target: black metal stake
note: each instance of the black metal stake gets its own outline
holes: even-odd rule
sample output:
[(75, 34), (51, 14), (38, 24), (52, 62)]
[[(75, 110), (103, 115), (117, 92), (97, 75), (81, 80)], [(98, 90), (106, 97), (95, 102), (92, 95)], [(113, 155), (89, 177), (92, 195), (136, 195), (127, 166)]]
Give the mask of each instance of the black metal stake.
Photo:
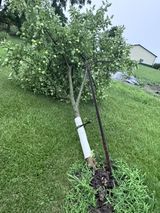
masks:
[(106, 161), (106, 170), (109, 171), (110, 175), (112, 175), (112, 170), (111, 163), (109, 155), (109, 151), (107, 146), (107, 142), (104, 131), (101, 119), (100, 114), (98, 107), (96, 98), (95, 89), (93, 83), (93, 81), (91, 73), (91, 69), (89, 64), (87, 64), (87, 70), (89, 81), (90, 86), (92, 94), (93, 101), (95, 106), (97, 119), (98, 120), (99, 128), (102, 140), (103, 147)]

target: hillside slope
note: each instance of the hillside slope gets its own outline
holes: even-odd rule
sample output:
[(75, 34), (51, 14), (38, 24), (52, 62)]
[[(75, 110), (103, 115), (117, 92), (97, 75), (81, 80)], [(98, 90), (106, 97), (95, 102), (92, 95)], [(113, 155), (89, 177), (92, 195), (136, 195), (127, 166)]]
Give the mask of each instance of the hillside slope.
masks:
[(160, 70), (158, 70), (142, 65), (138, 65), (138, 69), (136, 70), (135, 70), (134, 74), (141, 82), (141, 83), (145, 84), (149, 83), (160, 84)]
[[(48, 98), (34, 95), (17, 87), (14, 82), (8, 80), (8, 69), (0, 68), (0, 151), (0, 212), (14, 212), (18, 213), (25, 212), (57, 212), (62, 212), (61, 206), (66, 192), (69, 187), (66, 174), (69, 167), (77, 160), (84, 160), (74, 124), (72, 111), (70, 104), (60, 103)], [(147, 177), (146, 182), (148, 184), (150, 192), (155, 191), (156, 201), (155, 213), (160, 212), (160, 176), (159, 172), (160, 158), (159, 152), (160, 148), (159, 138), (160, 134), (160, 99), (146, 93), (138, 88), (121, 83), (113, 82), (110, 88), (105, 90), (109, 97), (101, 105), (101, 110), (108, 140), (110, 145), (111, 155), (113, 159), (121, 159), (128, 163), (131, 167), (136, 167), (141, 169), (142, 173), (146, 173)], [(100, 142), (93, 104), (81, 105), (82, 116), (93, 120), (91, 124), (87, 126), (88, 137), (92, 148), (98, 156), (103, 154)]]

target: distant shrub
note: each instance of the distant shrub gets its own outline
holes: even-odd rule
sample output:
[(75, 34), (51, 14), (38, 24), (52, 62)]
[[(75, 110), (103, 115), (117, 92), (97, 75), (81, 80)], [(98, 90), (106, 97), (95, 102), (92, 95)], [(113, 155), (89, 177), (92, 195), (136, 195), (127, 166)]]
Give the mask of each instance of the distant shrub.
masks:
[(143, 65), (147, 67), (153, 68), (153, 65), (145, 64), (147, 63), (140, 63), (138, 64)]
[(8, 28), (7, 24), (3, 23), (0, 23), (0, 31), (7, 30), (7, 26)]
[(153, 66), (153, 68), (158, 69), (160, 70), (160, 63), (155, 63)]
[(16, 36), (18, 32), (18, 28), (14, 25), (13, 24), (10, 28), (10, 30), (9, 34), (13, 36)]
[(4, 31), (3, 31), (1, 32), (0, 33), (0, 42), (3, 41), (8, 38), (8, 34)]

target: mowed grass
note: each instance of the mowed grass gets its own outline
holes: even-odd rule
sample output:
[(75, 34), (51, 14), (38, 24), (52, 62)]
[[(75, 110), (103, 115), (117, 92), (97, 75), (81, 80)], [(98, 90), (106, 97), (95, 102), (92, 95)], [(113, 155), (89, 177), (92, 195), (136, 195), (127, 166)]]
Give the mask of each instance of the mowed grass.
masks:
[[(33, 96), (17, 89), (6, 80), (6, 76), (1, 74), (0, 79), (0, 122), (0, 156), (1, 160), (0, 169), (0, 184), (1, 188), (0, 193), (0, 212), (60, 212), (61, 201), (67, 188), (67, 183), (66, 172), (68, 167), (72, 164), (72, 160), (76, 160), (80, 158), (79, 153), (76, 149), (74, 141), (75, 140), (72, 128), (72, 118), (70, 108), (59, 103), (54, 103), (50, 100), (43, 98)], [(72, 158), (68, 156), (72, 154)]]
[[(63, 211), (61, 207), (66, 193), (69, 189), (69, 185), (66, 174), (70, 166), (77, 160), (83, 160), (83, 156), (75, 128), (74, 123), (72, 110), (70, 104), (63, 103), (54, 101), (53, 99), (34, 95), (17, 87), (14, 82), (7, 79), (9, 70), (0, 67), (0, 167), (0, 212), (6, 213), (11, 212), (21, 213), (26, 212), (40, 212), (45, 213), (53, 212), (57, 213)], [(121, 159), (128, 163), (131, 167), (136, 167), (141, 170), (142, 174), (146, 173), (146, 183), (151, 194), (155, 190), (155, 213), (160, 213), (160, 175), (159, 171), (160, 159), (160, 145), (159, 141), (160, 131), (160, 99), (146, 93), (140, 89), (124, 84), (113, 82), (110, 88), (105, 90), (109, 97), (101, 104), (101, 112), (109, 144), (111, 155), (113, 159)], [(87, 126), (87, 131), (90, 143), (97, 156), (103, 155), (99, 137), (94, 108), (91, 104), (81, 106), (82, 117), (86, 117), (92, 120), (92, 124)]]
[(152, 83), (155, 84), (160, 84), (160, 70), (159, 70), (149, 67), (142, 65), (138, 65), (138, 70), (137, 68), (134, 72), (134, 75), (140, 80), (142, 84)]
[(153, 96), (138, 88), (120, 83), (114, 82), (112, 86), (108, 91), (108, 100), (103, 103), (102, 112), (107, 131), (109, 143), (110, 143), (110, 149), (113, 159), (121, 159), (128, 163), (132, 167), (140, 169), (142, 173), (146, 174), (146, 182), (149, 188), (150, 193), (154, 191), (155, 193), (155, 208), (154, 213), (160, 213), (160, 174), (159, 170), (160, 160), (160, 106), (160, 99)]

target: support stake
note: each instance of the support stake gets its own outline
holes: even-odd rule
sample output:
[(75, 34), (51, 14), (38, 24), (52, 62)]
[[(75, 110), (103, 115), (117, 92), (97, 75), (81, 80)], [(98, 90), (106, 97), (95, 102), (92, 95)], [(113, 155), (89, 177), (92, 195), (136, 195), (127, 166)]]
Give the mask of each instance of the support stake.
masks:
[(89, 81), (90, 86), (93, 100), (95, 107), (97, 119), (99, 125), (100, 135), (101, 133), (102, 143), (103, 147), (106, 161), (106, 171), (110, 171), (109, 172), (112, 177), (112, 170), (111, 163), (109, 155), (109, 151), (108, 149), (107, 142), (104, 131), (100, 115), (96, 98), (95, 89), (93, 83), (92, 75), (91, 72), (91, 68), (89, 64), (87, 62), (86, 67), (88, 75)]

